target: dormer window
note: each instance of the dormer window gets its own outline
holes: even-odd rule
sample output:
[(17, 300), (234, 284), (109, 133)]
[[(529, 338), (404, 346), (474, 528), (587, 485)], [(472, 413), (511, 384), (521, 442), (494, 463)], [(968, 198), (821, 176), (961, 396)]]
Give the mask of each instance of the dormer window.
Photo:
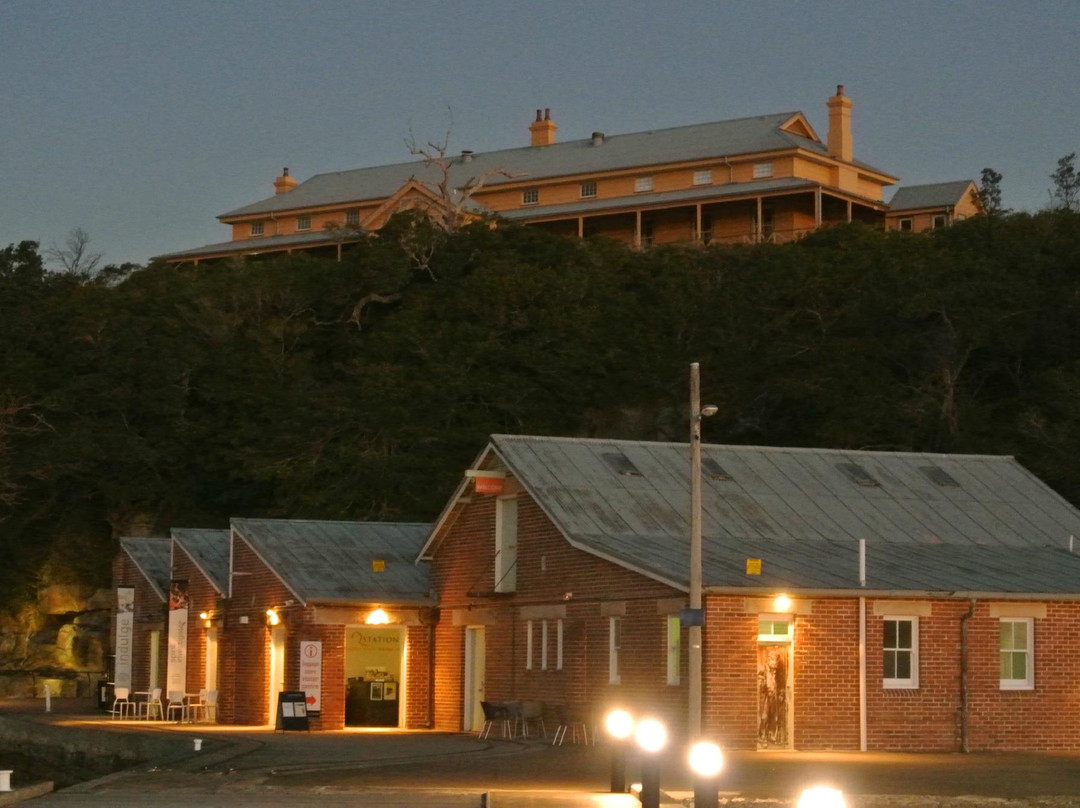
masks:
[(299, 216), (296, 221), (296, 231), (306, 231), (311, 229), (311, 216)]
[(252, 222), (250, 225), (250, 237), (264, 236), (264, 222)]

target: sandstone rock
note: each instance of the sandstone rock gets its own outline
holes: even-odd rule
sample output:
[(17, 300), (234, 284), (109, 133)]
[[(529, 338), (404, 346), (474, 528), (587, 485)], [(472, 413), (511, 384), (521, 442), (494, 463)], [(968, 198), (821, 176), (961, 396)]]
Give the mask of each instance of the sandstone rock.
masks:
[(38, 595), (38, 607), (43, 614), (58, 615), (80, 612), (86, 610), (89, 598), (93, 595), (93, 591), (77, 585), (55, 584), (40, 588)]

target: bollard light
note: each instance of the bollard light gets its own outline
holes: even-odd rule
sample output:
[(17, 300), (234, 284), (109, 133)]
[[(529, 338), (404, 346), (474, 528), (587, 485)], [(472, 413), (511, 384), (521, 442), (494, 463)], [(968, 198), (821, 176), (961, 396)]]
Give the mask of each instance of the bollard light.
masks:
[(667, 730), (660, 721), (653, 719), (646, 719), (639, 722), (634, 731), (635, 741), (642, 750), (651, 754), (661, 751), (667, 743)]
[(667, 744), (667, 731), (662, 723), (654, 719), (646, 719), (637, 723), (634, 733), (635, 740), (640, 749), (647, 754), (643, 756), (641, 765), (642, 785), (640, 796), (641, 808), (660, 808), (660, 752)]
[(796, 808), (846, 808), (846, 802), (841, 791), (827, 786), (817, 786), (803, 790), (798, 800)]
[(699, 741), (692, 746), (689, 755), (689, 763), (693, 772), (694, 792), (694, 808), (718, 808), (718, 787), (717, 778), (724, 765), (723, 755), (718, 745), (707, 741)]
[(623, 793), (627, 792), (626, 777), (626, 762), (628, 741), (634, 730), (634, 719), (626, 710), (616, 709), (608, 713), (605, 719), (605, 728), (612, 739), (610, 792), (615, 793)]

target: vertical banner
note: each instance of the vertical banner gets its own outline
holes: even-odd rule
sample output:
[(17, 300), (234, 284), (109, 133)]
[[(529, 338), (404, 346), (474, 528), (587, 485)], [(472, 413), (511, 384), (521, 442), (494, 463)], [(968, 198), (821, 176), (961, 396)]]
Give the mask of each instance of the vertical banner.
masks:
[(299, 690), (306, 694), (307, 713), (318, 715), (321, 711), (322, 645), (322, 641), (313, 641), (301, 640), (300, 648)]
[(115, 652), (115, 664), (113, 680), (116, 686), (132, 688), (132, 664), (133, 656), (134, 600), (135, 592), (134, 588), (120, 587), (117, 591), (117, 602)]
[(168, 649), (167, 672), (167, 692), (186, 693), (187, 636), (188, 620), (188, 582), (184, 580), (175, 580), (171, 582), (169, 606)]

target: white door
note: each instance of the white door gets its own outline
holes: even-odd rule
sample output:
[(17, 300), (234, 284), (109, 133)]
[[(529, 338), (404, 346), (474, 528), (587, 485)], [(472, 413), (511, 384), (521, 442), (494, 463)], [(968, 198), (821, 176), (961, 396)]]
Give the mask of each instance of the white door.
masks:
[(155, 630), (150, 633), (149, 672), (148, 690), (153, 690), (159, 686), (160, 635), (161, 631)]
[(218, 631), (215, 627), (206, 630), (205, 677), (205, 688), (208, 690), (218, 690), (217, 682), (218, 662)]
[(280, 626), (271, 629), (269, 661), (269, 689), (268, 724), (272, 726), (276, 725), (278, 694), (284, 690), (285, 684), (285, 644), (286, 632), (284, 627)]
[(484, 627), (470, 627), (466, 629), (465, 646), (465, 684), (463, 722), (463, 731), (477, 731), (484, 725), (484, 716), (481, 702), (485, 700), (485, 676), (486, 660)]

